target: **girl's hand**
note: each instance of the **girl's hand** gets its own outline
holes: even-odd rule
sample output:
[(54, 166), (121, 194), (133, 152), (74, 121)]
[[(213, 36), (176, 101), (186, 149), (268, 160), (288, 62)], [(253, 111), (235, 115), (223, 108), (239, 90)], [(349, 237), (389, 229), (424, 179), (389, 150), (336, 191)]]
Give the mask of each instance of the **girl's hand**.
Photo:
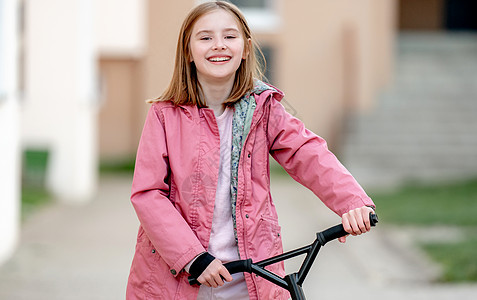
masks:
[(228, 271), (223, 265), (221, 261), (215, 258), (207, 267), (197, 279), (201, 284), (210, 287), (216, 288), (216, 287), (224, 285), (224, 280), (228, 282), (232, 281), (232, 277)]
[[(371, 227), (369, 218), (369, 214), (375, 211), (371, 207), (363, 206), (364, 207), (357, 208), (348, 212), (348, 213), (343, 214), (342, 219), (342, 223), (345, 231), (349, 233), (354, 236), (370, 231)], [(337, 239), (341, 242), (345, 244), (347, 236), (344, 236)]]

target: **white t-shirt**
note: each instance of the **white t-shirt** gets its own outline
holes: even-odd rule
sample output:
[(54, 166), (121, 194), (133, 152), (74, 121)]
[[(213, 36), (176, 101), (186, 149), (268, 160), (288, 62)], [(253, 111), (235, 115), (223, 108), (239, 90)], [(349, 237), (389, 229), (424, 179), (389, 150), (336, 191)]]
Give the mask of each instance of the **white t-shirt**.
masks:
[[(224, 263), (239, 259), (238, 251), (235, 239), (233, 225), (231, 206), (231, 189), (230, 185), (231, 179), (230, 161), (231, 157), (233, 108), (226, 108), (222, 115), (216, 117), (220, 135), (220, 163), (213, 219), (208, 251), (212, 255), (220, 260)], [(233, 281), (227, 282), (221, 287), (212, 288), (201, 285), (197, 300), (221, 299), (226, 300), (235, 300), (249, 299), (248, 292), (243, 273), (232, 274)]]

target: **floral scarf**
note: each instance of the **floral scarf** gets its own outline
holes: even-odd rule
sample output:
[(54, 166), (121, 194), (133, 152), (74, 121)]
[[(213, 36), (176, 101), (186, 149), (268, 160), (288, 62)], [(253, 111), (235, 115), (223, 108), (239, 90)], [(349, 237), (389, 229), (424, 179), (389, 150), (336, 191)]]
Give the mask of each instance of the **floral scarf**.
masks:
[(253, 115), (257, 105), (255, 99), (254, 95), (258, 95), (267, 90), (277, 91), (260, 80), (254, 80), (254, 87), (251, 91), (247, 93), (238, 101), (234, 105), (234, 112), (232, 124), (232, 138), (231, 161), (231, 196), (232, 214), (235, 238), (237, 243), (236, 212), (237, 190), (238, 180), (238, 170), (240, 157), (244, 142), (250, 130)]

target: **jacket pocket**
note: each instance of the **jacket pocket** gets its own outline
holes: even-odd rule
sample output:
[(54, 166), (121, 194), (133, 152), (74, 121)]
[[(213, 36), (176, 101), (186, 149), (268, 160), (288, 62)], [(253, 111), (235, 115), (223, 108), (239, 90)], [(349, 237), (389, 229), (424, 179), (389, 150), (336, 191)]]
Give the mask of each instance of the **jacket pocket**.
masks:
[(259, 238), (261, 243), (260, 245), (264, 248), (265, 252), (268, 257), (276, 255), (282, 252), (281, 232), (281, 228), (277, 220), (271, 217), (262, 214), (260, 221), (259, 228), (260, 232), (259, 233)]
[(160, 256), (147, 236), (143, 231), (139, 234), (128, 283), (128, 289), (134, 290), (137, 295), (142, 294), (144, 299), (148, 299), (152, 297), (155, 299), (162, 294), (162, 290), (164, 289), (164, 277), (168, 271), (168, 267), (164, 260)]
[[(260, 231), (259, 235), (262, 242), (260, 251), (263, 256), (261, 259), (269, 258), (277, 255), (283, 253), (283, 250), (281, 236), (281, 228), (275, 218), (266, 215), (262, 215), (260, 221)], [(265, 299), (287, 299), (285, 290), (281, 288), (261, 277), (257, 277), (257, 284), (261, 297)], [(284, 266), (284, 262), (282, 261), (277, 263), (266, 266), (267, 270), (282, 277), (285, 276)]]

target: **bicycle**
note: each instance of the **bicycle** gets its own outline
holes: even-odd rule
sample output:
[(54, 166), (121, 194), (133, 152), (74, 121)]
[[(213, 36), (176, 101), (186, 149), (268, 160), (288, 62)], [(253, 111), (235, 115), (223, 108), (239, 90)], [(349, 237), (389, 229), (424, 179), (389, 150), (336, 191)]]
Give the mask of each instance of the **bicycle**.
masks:
[[(289, 291), (292, 300), (306, 300), (302, 285), (315, 260), (320, 248), (329, 242), (333, 240), (348, 234), (344, 229), (342, 224), (339, 224), (317, 233), (315, 241), (311, 244), (255, 263), (250, 259), (233, 261), (224, 264), (230, 274), (242, 272), (254, 273), (271, 282)], [(282, 278), (276, 274), (265, 269), (266, 266), (288, 259), (298, 256), (303, 254), (307, 254), (298, 272), (289, 274)], [(370, 225), (375, 227), (378, 222), (378, 218), (376, 214), (370, 212)], [(189, 276), (189, 285), (200, 284), (196, 278)]]

